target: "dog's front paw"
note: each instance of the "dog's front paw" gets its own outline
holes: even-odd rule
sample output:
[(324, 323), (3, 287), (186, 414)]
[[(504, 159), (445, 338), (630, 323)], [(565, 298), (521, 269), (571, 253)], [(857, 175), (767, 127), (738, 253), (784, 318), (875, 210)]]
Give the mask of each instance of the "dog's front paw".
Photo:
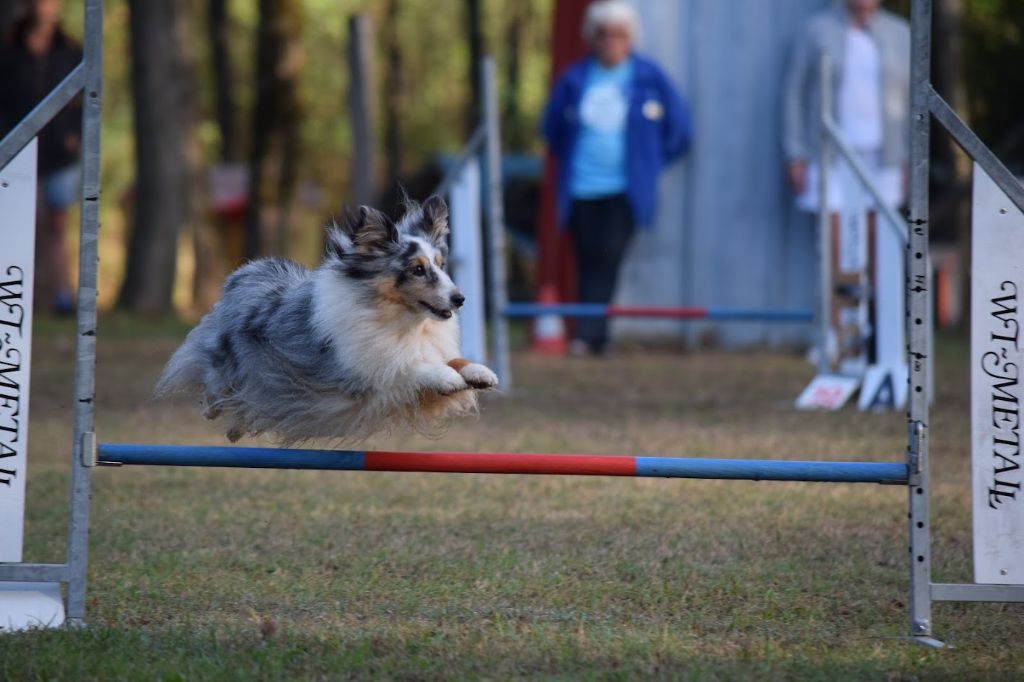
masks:
[(432, 368), (423, 374), (421, 384), (424, 389), (434, 391), (442, 395), (449, 395), (469, 388), (467, 381), (461, 374), (450, 367), (446, 366), (439, 366), (441, 367)]
[(498, 384), (498, 377), (494, 372), (483, 364), (475, 363), (470, 363), (461, 368), (460, 373), (468, 385), (475, 389), (488, 389), (495, 388)]

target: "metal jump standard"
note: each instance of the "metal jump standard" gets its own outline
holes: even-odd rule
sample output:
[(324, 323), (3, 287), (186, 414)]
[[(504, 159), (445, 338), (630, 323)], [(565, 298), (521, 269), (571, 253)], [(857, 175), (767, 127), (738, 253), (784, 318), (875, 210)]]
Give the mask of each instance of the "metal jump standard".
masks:
[[(914, 0), (912, 7), (912, 139), (910, 233), (907, 258), (910, 389), (907, 450), (902, 462), (829, 462), (546, 454), (356, 452), (168, 445), (98, 444), (94, 428), (94, 399), (96, 343), (96, 296), (101, 92), (102, 0), (85, 0), (84, 61), (0, 143), (0, 168), (6, 165), (77, 92), (84, 92), (81, 239), (74, 391), (75, 413), (71, 463), (70, 520), (66, 558), (60, 563), (0, 563), (0, 581), (46, 581), (65, 584), (67, 623), (84, 625), (91, 473), (96, 465), (140, 465), (466, 473), (662, 477), (895, 484), (908, 487), (910, 634), (919, 642), (941, 647), (932, 634), (931, 606), (936, 601), (1024, 602), (1024, 585), (938, 584), (931, 582), (928, 452), (929, 342), (932, 328), (929, 301), (930, 271), (928, 252), (928, 154), (930, 115), (936, 119), (977, 162), (1018, 209), (1024, 210), (1024, 188), (982, 144), (932, 88), (929, 78), (931, 0)], [(492, 62), (485, 65), (485, 145), (489, 187), (500, 183), (497, 114)], [(495, 343), (503, 343), (504, 311), (516, 312), (504, 302), (503, 270), (491, 271), (490, 287)], [(491, 249), (500, 249), (503, 218), (493, 190), (489, 195)], [(614, 308), (574, 308), (572, 313), (642, 315), (652, 309)], [(677, 309), (679, 317), (739, 315), (737, 311)], [(806, 321), (804, 312), (776, 310), (780, 321)], [(519, 312), (533, 314), (539, 310), (522, 307)]]

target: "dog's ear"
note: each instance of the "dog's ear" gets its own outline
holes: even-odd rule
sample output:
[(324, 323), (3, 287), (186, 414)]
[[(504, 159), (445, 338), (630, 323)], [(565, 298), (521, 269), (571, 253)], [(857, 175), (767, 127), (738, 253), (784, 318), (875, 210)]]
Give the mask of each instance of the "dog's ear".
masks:
[(346, 230), (356, 248), (364, 251), (383, 250), (399, 242), (399, 234), (397, 228), (392, 220), (382, 212), (366, 206), (360, 206), (357, 213), (349, 213)]
[(341, 260), (345, 254), (353, 250), (354, 246), (351, 236), (340, 226), (336, 222), (327, 228), (326, 233), (326, 257)]
[(423, 217), (423, 229), (425, 233), (432, 242), (442, 244), (449, 233), (449, 211), (446, 203), (442, 197), (437, 195), (431, 195), (421, 206)]

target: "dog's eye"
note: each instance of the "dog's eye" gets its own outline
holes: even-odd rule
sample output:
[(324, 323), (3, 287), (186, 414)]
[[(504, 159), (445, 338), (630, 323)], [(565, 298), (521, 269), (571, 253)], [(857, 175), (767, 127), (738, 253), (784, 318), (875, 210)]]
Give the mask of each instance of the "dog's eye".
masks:
[(421, 264), (417, 264), (413, 269), (413, 274), (417, 276), (424, 276), (426, 273), (426, 268)]

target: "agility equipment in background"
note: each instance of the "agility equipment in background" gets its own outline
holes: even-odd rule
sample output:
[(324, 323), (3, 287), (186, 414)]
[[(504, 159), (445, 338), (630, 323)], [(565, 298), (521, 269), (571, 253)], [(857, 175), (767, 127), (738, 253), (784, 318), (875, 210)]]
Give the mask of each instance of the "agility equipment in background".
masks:
[(863, 409), (903, 409), (907, 399), (907, 383), (904, 261), (909, 231), (906, 221), (893, 210), (894, 199), (876, 185), (860, 157), (847, 145), (832, 112), (832, 69), (827, 53), (819, 61), (819, 81), (821, 137), (817, 191), (819, 286), (817, 356), (818, 374), (796, 400), (796, 408), (838, 409), (859, 389), (858, 408)]
[[(817, 310), (625, 305), (593, 303), (555, 303), (552, 290), (542, 289), (539, 303), (506, 303), (506, 290), (491, 288), (490, 309), (503, 311), (504, 318), (536, 318), (537, 331), (562, 318), (639, 318), (727, 323), (816, 323), (817, 331), (816, 355), (818, 374), (794, 402), (798, 409), (839, 409), (860, 389), (859, 409), (902, 409), (906, 402), (907, 371), (905, 357), (904, 308), (900, 284), (905, 279), (900, 259), (906, 245), (908, 229), (905, 221), (893, 210), (854, 152), (844, 142), (830, 111), (831, 75), (827, 55), (820, 61), (822, 132), (820, 167), (827, 170), (818, 179), (819, 292)], [(492, 358), (504, 391), (511, 390), (509, 344), (496, 324), (492, 333)], [(487, 251), (491, 271), (501, 266), (504, 249)], [(503, 233), (491, 228), (488, 234), (490, 243), (503, 244)], [(896, 286), (880, 287), (878, 281), (897, 281)], [(555, 348), (564, 350), (564, 340)]]
[[(1024, 544), (1024, 500), (1017, 434), (1021, 396), (1018, 292), (1024, 287), (1024, 264), (1012, 257), (1024, 250), (1024, 187), (989, 151), (932, 88), (929, 75), (931, 0), (912, 0), (912, 138), (910, 235), (908, 243), (909, 381), (908, 443), (903, 462), (812, 462), (597, 456), (293, 451), (193, 446), (114, 444), (98, 445), (94, 428), (97, 244), (99, 184), (99, 118), (101, 95), (102, 0), (85, 0), (85, 61), (0, 143), (0, 168), (4, 167), (82, 86), (87, 96), (83, 124), (84, 175), (72, 453), (72, 478), (67, 555), (62, 563), (0, 563), (0, 581), (64, 583), (68, 624), (84, 624), (91, 471), (98, 464), (141, 464), (180, 466), (230, 466), (321, 469), (642, 476), (883, 483), (905, 485), (908, 497), (908, 554), (910, 631), (916, 641), (932, 646), (943, 646), (933, 637), (932, 606), (935, 601), (1024, 602), (1021, 548)], [(974, 256), (985, 265), (973, 291), (972, 330), (978, 340), (972, 359), (975, 564), (977, 582), (960, 584), (933, 583), (931, 573), (930, 483), (928, 462), (931, 325), (931, 281), (928, 251), (928, 204), (929, 126), (933, 116), (976, 161)], [(501, 254), (500, 176), (493, 61), (484, 64), (488, 179), (485, 185), (491, 255)], [(491, 322), (505, 323), (504, 272), (491, 271)], [(0, 620), (11, 620), (12, 601), (0, 600)], [(494, 344), (508, 343), (503, 328), (493, 335)]]

